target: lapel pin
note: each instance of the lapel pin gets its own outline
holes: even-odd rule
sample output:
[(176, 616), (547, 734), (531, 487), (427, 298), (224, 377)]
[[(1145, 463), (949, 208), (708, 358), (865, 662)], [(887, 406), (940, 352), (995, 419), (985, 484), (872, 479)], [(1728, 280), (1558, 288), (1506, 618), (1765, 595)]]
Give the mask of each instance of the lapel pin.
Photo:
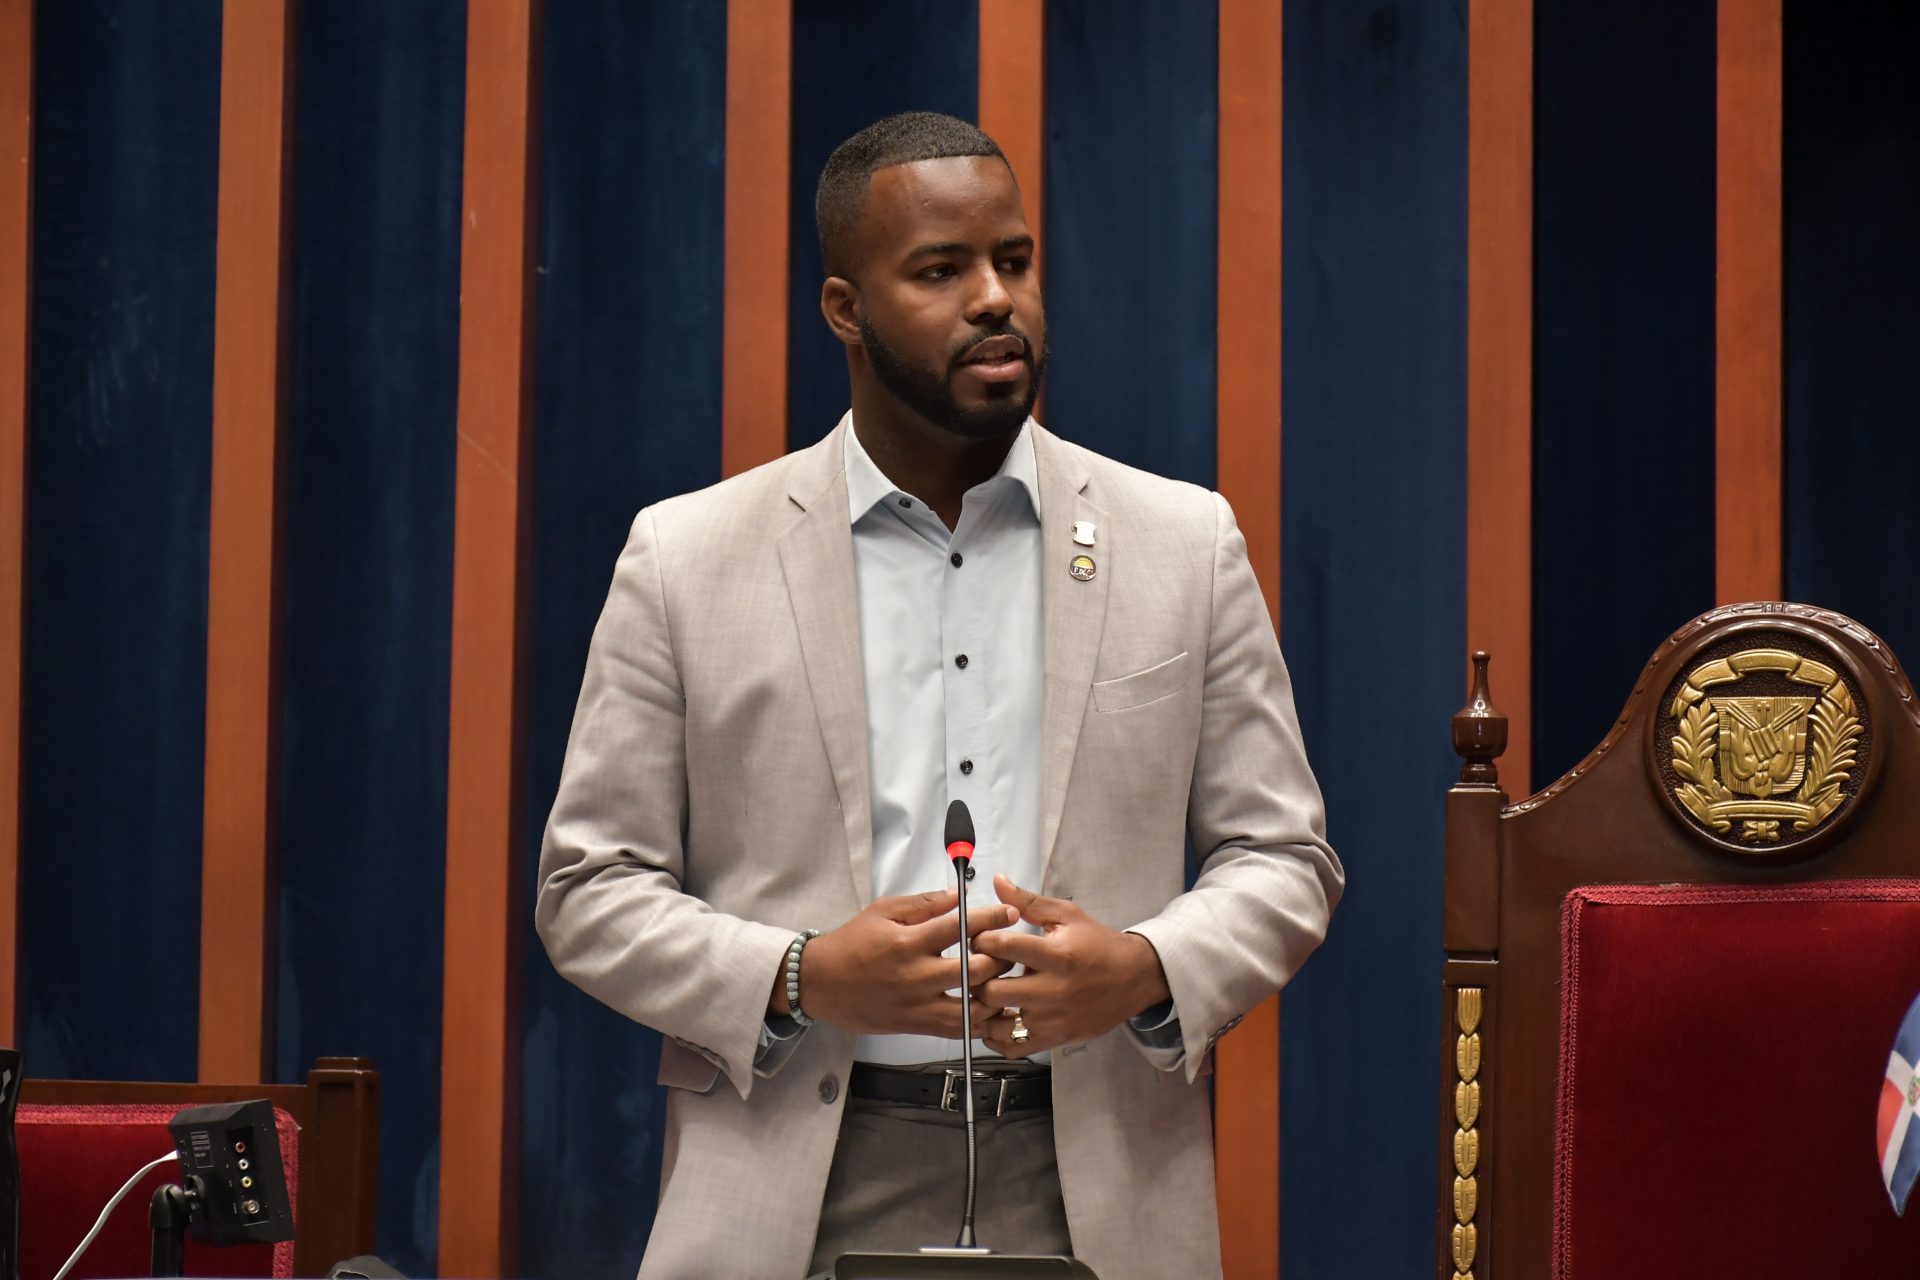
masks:
[(1071, 527), (1072, 541), (1077, 545), (1087, 547), (1095, 546), (1096, 523), (1076, 520)]
[(1069, 566), (1069, 573), (1076, 581), (1087, 582), (1095, 578), (1096, 566), (1094, 561), (1089, 555), (1081, 554), (1073, 557)]

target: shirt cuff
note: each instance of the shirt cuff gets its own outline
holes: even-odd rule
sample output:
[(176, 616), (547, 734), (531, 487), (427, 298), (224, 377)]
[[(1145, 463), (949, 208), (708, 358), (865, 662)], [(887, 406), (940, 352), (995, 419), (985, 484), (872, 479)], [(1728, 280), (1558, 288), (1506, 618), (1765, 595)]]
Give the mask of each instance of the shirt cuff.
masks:
[(754, 1062), (757, 1067), (764, 1061), (776, 1044), (790, 1040), (798, 1036), (804, 1029), (791, 1016), (769, 1012), (759, 1032)]
[(1181, 1030), (1177, 1011), (1172, 999), (1168, 998), (1129, 1019), (1128, 1026), (1145, 1044), (1158, 1048), (1171, 1048), (1181, 1044)]

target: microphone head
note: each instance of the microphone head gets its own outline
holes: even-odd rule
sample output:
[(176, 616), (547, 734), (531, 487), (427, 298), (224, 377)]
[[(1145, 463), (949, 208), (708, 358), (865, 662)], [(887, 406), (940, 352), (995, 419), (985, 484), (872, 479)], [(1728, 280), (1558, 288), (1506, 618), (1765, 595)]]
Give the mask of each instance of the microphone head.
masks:
[(944, 841), (949, 856), (956, 859), (970, 858), (974, 850), (975, 832), (969, 809), (963, 800), (955, 800), (950, 803), (946, 816)]

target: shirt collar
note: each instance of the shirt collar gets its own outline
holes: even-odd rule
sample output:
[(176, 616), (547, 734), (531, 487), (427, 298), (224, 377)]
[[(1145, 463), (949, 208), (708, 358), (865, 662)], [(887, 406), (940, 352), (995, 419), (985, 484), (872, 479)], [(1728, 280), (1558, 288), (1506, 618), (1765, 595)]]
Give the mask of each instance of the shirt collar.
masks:
[[(858, 440), (850, 411), (845, 418), (844, 448), (850, 523), (856, 523), (875, 506), (895, 495), (918, 498), (899, 489), (874, 462)], [(1036, 517), (1040, 510), (1036, 457), (1032, 434), (1033, 420), (1029, 417), (1023, 424), (996, 474), (983, 484), (991, 485), (1003, 478), (1016, 482), (1025, 492)]]

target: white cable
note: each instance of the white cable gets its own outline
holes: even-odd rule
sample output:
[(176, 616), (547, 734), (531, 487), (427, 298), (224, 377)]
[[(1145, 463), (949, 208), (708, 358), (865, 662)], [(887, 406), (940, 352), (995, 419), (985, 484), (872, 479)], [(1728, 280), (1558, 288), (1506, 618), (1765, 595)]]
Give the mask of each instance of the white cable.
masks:
[(150, 1172), (164, 1164), (178, 1159), (177, 1151), (169, 1153), (150, 1162), (133, 1175), (113, 1196), (107, 1203), (83, 1240), (55, 1275), (52, 1280), (63, 1280), (101, 1231), (112, 1211), (125, 1196)]

